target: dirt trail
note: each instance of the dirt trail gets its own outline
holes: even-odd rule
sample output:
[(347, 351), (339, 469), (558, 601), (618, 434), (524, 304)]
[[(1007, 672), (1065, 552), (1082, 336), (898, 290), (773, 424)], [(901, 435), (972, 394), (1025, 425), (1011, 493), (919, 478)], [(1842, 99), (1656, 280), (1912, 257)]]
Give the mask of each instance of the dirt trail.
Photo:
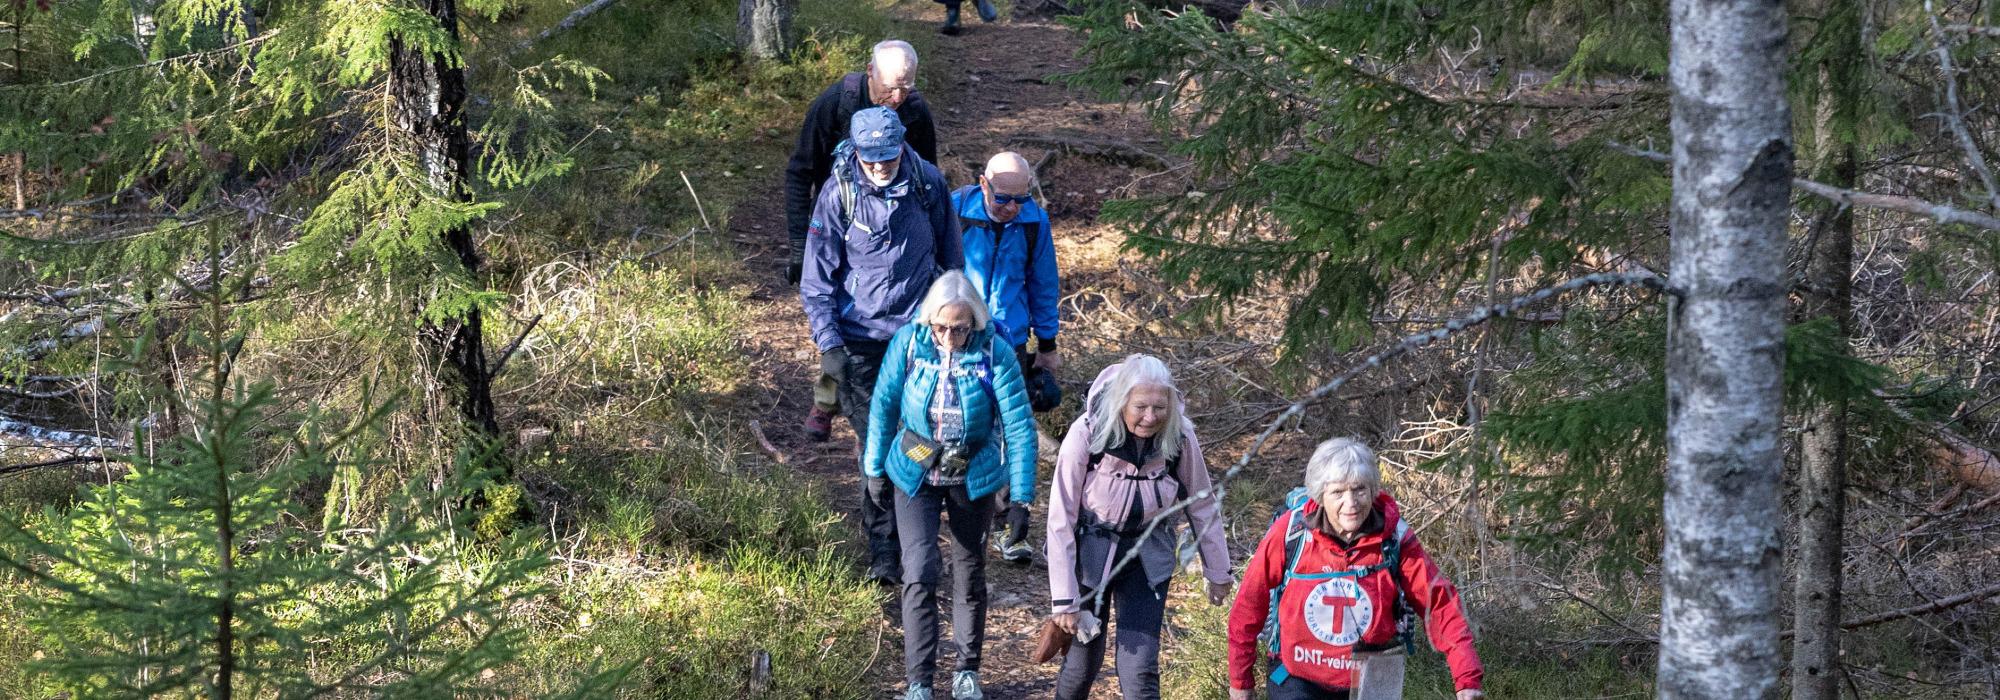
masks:
[[(1042, 182), (1038, 200), (1052, 215), (1064, 285), (1064, 331), (1060, 338), (1069, 364), (1061, 376), (1070, 397), (1057, 418), (1042, 417), (1043, 432), (1059, 439), (1087, 382), (1103, 364), (1127, 352), (1124, 331), (1079, 322), (1100, 308), (1162, 291), (1121, 257), (1122, 235), (1096, 224), (1100, 204), (1158, 166), (1142, 154), (1091, 155), (1089, 144), (1119, 143), (1143, 151), (1160, 151), (1140, 118), (1045, 80), (1049, 75), (1079, 68), (1079, 36), (1046, 19), (1003, 19), (993, 24), (980, 24), (967, 5), (967, 30), (958, 37), (940, 37), (923, 57), (923, 90), (940, 123), (940, 166), (954, 188), (973, 181), (993, 152), (1016, 150), (1038, 165)], [(808, 381), (818, 361), (794, 289), (765, 274), (751, 299), (753, 333), (746, 341), (757, 385), (771, 388), (757, 400), (763, 434), (801, 474), (818, 480), (851, 520), (859, 502), (853, 433), (839, 420), (832, 441), (809, 443), (799, 424), (809, 404)], [(990, 601), (982, 675), (988, 697), (998, 700), (1049, 696), (1057, 667), (1032, 664), (1028, 658), (1048, 603), (1045, 564), (1012, 565), (993, 557), (988, 564)], [(768, 196), (747, 204), (734, 218), (734, 239), (745, 243), (744, 256), (773, 269), (784, 254), (781, 174), (772, 167)], [(881, 697), (900, 697), (902, 682), (899, 613), (885, 593), (883, 643), (867, 679)], [(893, 8), (909, 35), (934, 32), (943, 12), (934, 2), (906, 0)], [(947, 698), (952, 651), (944, 643), (936, 689)], [(1111, 658), (1094, 696), (1117, 699)], [(1036, 506), (1032, 542), (1040, 550), (1042, 506)], [(1040, 483), (1046, 484), (1048, 468), (1045, 458)], [(949, 612), (941, 615), (949, 634)]]

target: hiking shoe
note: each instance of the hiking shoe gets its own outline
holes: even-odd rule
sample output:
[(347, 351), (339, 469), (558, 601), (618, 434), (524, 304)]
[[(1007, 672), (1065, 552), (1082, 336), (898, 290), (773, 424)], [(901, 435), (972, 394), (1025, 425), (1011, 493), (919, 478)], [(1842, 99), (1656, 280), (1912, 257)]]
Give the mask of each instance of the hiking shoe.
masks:
[(939, 33), (950, 36), (954, 36), (960, 33), (960, 7), (956, 5), (951, 5), (946, 7), (946, 19), (943, 25), (939, 30)]
[(984, 696), (980, 685), (977, 671), (971, 670), (962, 670), (955, 673), (952, 685), (952, 700), (983, 700)]
[(997, 10), (989, 0), (975, 0), (975, 6), (978, 14), (981, 20), (988, 23), (994, 22), (997, 18)]
[(824, 442), (830, 438), (833, 417), (831, 413), (814, 406), (804, 421), (804, 427), (808, 438), (814, 442)]
[(933, 692), (931, 688), (926, 686), (911, 686), (905, 695), (903, 700), (933, 700)]
[(1003, 559), (1011, 563), (1026, 563), (1030, 561), (1034, 552), (1033, 547), (1024, 540), (1007, 544), (1001, 544), (1001, 555)]

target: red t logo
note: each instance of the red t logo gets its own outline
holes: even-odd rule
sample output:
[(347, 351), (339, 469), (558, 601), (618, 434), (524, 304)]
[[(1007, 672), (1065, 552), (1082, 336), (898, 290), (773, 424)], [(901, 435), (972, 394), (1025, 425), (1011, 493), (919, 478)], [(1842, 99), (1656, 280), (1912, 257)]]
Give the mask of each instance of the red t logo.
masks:
[(1336, 634), (1345, 634), (1347, 627), (1347, 610), (1355, 605), (1357, 601), (1355, 598), (1329, 595), (1322, 597), (1322, 603), (1333, 609), (1333, 613), (1338, 626), (1335, 631)]

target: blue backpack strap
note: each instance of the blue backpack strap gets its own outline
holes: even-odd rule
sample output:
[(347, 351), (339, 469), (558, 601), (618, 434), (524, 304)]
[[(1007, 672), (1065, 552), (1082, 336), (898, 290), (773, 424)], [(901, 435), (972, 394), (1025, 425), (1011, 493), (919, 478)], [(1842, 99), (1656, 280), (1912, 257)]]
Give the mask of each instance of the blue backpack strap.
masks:
[[(1260, 637), (1267, 650), (1276, 658), (1279, 639), (1279, 609), (1286, 586), (1296, 574), (1294, 570), (1306, 539), (1310, 536), (1302, 517), (1303, 506), (1306, 499), (1303, 487), (1298, 487), (1288, 494), (1285, 500), (1286, 509), (1277, 516), (1287, 520), (1284, 548), (1285, 554), (1283, 575), (1277, 586), (1273, 589), (1268, 608), (1266, 623)], [(1276, 665), (1282, 670), (1282, 662)]]

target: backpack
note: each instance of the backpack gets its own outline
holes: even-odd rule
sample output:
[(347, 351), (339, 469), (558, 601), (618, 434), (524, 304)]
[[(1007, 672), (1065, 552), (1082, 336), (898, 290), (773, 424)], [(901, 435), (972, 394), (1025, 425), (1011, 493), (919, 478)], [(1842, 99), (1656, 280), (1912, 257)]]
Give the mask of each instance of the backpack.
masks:
[[(859, 194), (853, 166), (854, 150), (851, 140), (844, 139), (835, 147), (832, 172), (837, 190), (843, 226), (842, 230), (844, 241), (853, 224)], [(921, 208), (928, 213), (932, 205), (929, 181), (919, 165), (910, 174), (910, 180)], [(923, 162), (919, 156), (915, 162)]]
[[(1314, 581), (1343, 577), (1363, 578), (1385, 569), (1389, 571), (1396, 593), (1394, 605), (1397, 632), (1391, 646), (1403, 646), (1407, 653), (1414, 653), (1414, 633), (1417, 622), (1414, 609), (1407, 601), (1406, 588), (1399, 567), (1406, 526), (1401, 523), (1384, 537), (1382, 560), (1375, 564), (1332, 572), (1304, 574), (1295, 572), (1300, 554), (1311, 535), (1302, 515), (1308, 494), (1302, 485), (1291, 490), (1284, 499), (1284, 508), (1272, 521), (1286, 518), (1284, 576), (1271, 593), (1266, 622), (1258, 639), (1275, 659), (1279, 654), (1280, 634), (1280, 607), (1287, 584), (1295, 578)], [(1269, 678), (1273, 683), (1282, 684), (1291, 675), (1281, 661), (1275, 664)]]

